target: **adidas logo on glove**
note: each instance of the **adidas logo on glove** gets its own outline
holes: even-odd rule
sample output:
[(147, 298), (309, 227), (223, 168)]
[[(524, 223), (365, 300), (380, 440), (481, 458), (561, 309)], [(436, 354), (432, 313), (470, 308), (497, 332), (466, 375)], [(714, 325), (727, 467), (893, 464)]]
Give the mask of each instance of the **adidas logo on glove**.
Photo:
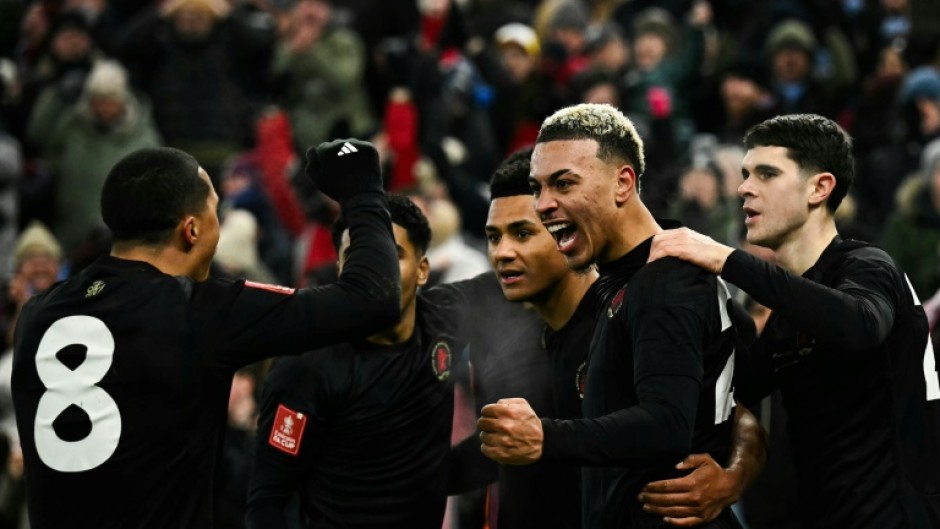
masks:
[(343, 156), (355, 152), (359, 152), (356, 148), (348, 142), (346, 142), (336, 156)]

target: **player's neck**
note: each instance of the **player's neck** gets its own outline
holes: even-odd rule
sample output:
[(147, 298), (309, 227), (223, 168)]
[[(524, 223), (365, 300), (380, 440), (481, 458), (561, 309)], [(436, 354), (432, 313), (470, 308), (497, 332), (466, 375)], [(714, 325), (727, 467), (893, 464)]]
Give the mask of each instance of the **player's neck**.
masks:
[(624, 256), (642, 243), (662, 230), (649, 210), (640, 199), (638, 195), (634, 195), (629, 202), (621, 207), (615, 221), (610, 226), (608, 236), (608, 242), (605, 249), (597, 257), (597, 261), (601, 263), (612, 262)]
[(378, 345), (395, 345), (407, 342), (411, 337), (415, 329), (416, 311), (416, 299), (401, 310), (401, 317), (395, 325), (384, 330), (376, 334), (369, 336), (366, 340), (371, 343)]
[(534, 309), (550, 328), (556, 331), (565, 326), (574, 314), (587, 291), (597, 278), (598, 274), (593, 267), (585, 272), (570, 272), (550, 290), (549, 294), (545, 299), (531, 302)]
[(820, 212), (819, 218), (811, 218), (790, 238), (778, 247), (775, 251), (775, 257), (777, 264), (795, 275), (802, 275), (818, 261), (823, 252), (838, 234), (833, 217), (827, 213)]
[(165, 274), (173, 276), (192, 276), (192, 272), (187, 255), (176, 251), (169, 245), (146, 245), (123, 242), (118, 242), (112, 245), (110, 256), (121, 259), (145, 262), (153, 266)]

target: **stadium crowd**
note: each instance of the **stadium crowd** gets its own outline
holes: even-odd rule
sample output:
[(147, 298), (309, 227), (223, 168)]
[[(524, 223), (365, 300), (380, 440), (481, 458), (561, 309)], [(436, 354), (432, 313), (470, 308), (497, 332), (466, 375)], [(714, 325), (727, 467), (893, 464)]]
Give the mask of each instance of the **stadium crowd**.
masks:
[[(672, 218), (729, 246), (748, 249), (739, 196), (744, 133), (754, 125), (780, 114), (814, 113), (836, 120), (854, 139), (856, 182), (835, 215), (841, 235), (881, 245), (906, 272), (933, 325), (940, 319), (940, 2), (929, 0), (150, 0), (0, 0), (0, 346), (0, 527), (25, 527), (22, 469), (9, 387), (13, 325), (29, 296), (81, 271), (111, 246), (101, 215), (99, 196), (110, 168), (127, 154), (146, 147), (172, 146), (195, 156), (220, 193), (221, 236), (212, 274), (296, 287), (331, 283), (336, 277), (337, 254), (329, 231), (341, 208), (303, 178), (304, 150), (335, 138), (361, 138), (378, 147), (387, 190), (409, 195), (431, 222), (428, 287), (468, 279), (489, 270), (484, 232), (489, 206), (489, 178), (507, 155), (534, 144), (543, 120), (561, 107), (583, 102), (613, 104), (633, 121), (647, 148), (642, 200), (656, 217)], [(260, 391), (268, 365), (264, 363), (239, 371), (231, 392), (224, 468), (227, 477), (218, 527), (244, 527), (244, 502)], [(795, 498), (785, 442), (773, 443), (782, 429), (779, 399), (769, 398), (759, 410), (775, 450), (744, 511), (750, 527), (782, 527)], [(471, 391), (457, 383), (454, 440), (473, 430)], [(480, 517), (481, 499), (470, 494), (455, 504), (445, 523), (463, 529)], [(746, 305), (758, 320), (763, 310), (752, 301)], [(760, 493), (775, 488), (773, 501)]]

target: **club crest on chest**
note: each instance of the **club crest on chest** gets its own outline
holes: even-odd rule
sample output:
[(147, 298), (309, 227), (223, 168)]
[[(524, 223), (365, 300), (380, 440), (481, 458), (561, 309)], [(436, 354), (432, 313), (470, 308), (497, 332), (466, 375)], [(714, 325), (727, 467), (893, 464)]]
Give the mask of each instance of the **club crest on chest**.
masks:
[(608, 308), (607, 315), (608, 319), (612, 319), (619, 311), (623, 304), (627, 287), (625, 286), (616, 294)]
[(432, 369), (436, 377), (440, 381), (444, 381), (450, 376), (452, 364), (452, 356), (450, 348), (446, 342), (440, 341), (432, 348), (431, 361)]

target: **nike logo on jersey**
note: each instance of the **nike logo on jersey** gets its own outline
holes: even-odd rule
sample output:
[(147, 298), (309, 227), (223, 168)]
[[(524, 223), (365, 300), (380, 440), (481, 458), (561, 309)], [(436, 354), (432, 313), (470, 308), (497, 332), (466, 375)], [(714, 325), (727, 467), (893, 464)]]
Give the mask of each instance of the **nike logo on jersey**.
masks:
[(343, 156), (347, 154), (353, 153), (359, 151), (353, 145), (346, 141), (337, 156)]

